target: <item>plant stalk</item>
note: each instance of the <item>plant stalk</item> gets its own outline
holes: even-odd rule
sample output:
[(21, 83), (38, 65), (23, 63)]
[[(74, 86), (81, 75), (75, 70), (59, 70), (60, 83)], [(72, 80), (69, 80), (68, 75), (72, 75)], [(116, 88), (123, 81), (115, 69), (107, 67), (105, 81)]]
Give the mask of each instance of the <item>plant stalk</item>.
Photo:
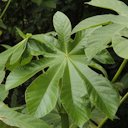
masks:
[(1, 20), (7, 10), (11, 2), (11, 0), (8, 0), (8, 1), (3, 11), (0, 16), (0, 18)]
[(61, 124), (62, 128), (69, 128), (69, 119), (67, 113), (60, 113), (61, 118), (61, 122), (62, 126)]
[[(112, 80), (112, 82), (115, 82), (118, 78), (125, 66), (126, 65), (128, 60), (124, 59), (118, 70)], [(102, 127), (106, 122), (108, 119), (108, 117), (105, 117), (98, 126), (97, 128), (102, 128)], [(123, 97), (120, 102), (119, 107), (128, 97), (128, 91)]]
[(118, 78), (124, 68), (127, 63), (128, 60), (124, 59), (118, 70), (112, 80), (112, 82), (115, 82)]

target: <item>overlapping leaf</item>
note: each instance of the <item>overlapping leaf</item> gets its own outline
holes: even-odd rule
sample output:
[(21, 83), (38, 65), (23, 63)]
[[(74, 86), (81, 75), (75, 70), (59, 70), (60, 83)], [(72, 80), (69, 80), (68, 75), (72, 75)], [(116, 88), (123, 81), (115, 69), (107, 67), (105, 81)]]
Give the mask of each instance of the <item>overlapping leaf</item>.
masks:
[(112, 45), (114, 49), (114, 50), (117, 54), (119, 56), (123, 58), (128, 59), (128, 38), (127, 40), (128, 34), (127, 36), (128, 32), (128, 29), (126, 28), (127, 29), (123, 29), (123, 30), (119, 32), (114, 35), (112, 41)]
[(90, 2), (86, 2), (89, 4), (95, 6), (104, 8), (113, 10), (117, 12), (119, 14), (124, 16), (128, 16), (128, 6), (124, 3), (122, 1), (116, 0), (102, 0), (102, 3), (101, 0), (91, 0)]
[(51, 128), (42, 120), (34, 118), (31, 116), (23, 114), (17, 113), (19, 112), (14, 111), (7, 107), (4, 103), (0, 102), (0, 120), (7, 124), (8, 125), (17, 127), (22, 128), (37, 128), (35, 127), (42, 128)]
[(119, 31), (123, 29), (124, 27), (123, 25), (115, 24), (112, 24), (105, 26), (95, 30), (88, 39), (88, 45), (86, 49), (85, 47), (85, 52), (87, 57), (90, 59), (93, 59), (91, 58), (95, 57), (96, 54), (101, 52), (103, 49), (107, 48), (107, 44), (111, 43), (112, 39), (112, 38), (114, 35), (115, 34)]
[(30, 78), (38, 72), (51, 65), (49, 64), (52, 64), (52, 60), (46, 59), (42, 59), (44, 60), (40, 60), (34, 61), (27, 65), (19, 67), (15, 69), (11, 72), (7, 78), (7, 80), (5, 86), (7, 90), (14, 88), (20, 85)]

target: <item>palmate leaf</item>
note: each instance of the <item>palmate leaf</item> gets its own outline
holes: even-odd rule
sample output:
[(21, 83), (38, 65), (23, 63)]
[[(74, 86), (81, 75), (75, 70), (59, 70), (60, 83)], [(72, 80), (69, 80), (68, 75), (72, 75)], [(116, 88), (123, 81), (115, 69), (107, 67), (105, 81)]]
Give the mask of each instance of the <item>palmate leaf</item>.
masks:
[(5, 105), (4, 103), (0, 102), (0, 120), (7, 124), (8, 125), (17, 127), (22, 128), (37, 128), (35, 127), (42, 128), (51, 128), (42, 120), (34, 118), (31, 116), (23, 114), (21, 114), (13, 110), (12, 110)]
[[(119, 97), (117, 92), (113, 88), (110, 82), (106, 78), (99, 74), (94, 71), (90, 68), (92, 60), (88, 60), (88, 59), (85, 53), (87, 48), (93, 43), (100, 46), (96, 41), (100, 41), (104, 47), (111, 41), (110, 31), (112, 35), (116, 31), (121, 29), (122, 25), (119, 27), (114, 24), (102, 27), (101, 24), (110, 24), (109, 20), (105, 20), (106, 17), (98, 16), (91, 19), (87, 19), (88, 22), (86, 24), (85, 29), (101, 25), (97, 27), (99, 28), (93, 30), (88, 33), (93, 33), (94, 35), (91, 39), (91, 34), (87, 36), (82, 35), (81, 37), (77, 33), (78, 39), (71, 39), (71, 25), (69, 20), (62, 12), (57, 12), (54, 16), (53, 20), (55, 29), (57, 33), (58, 37), (57, 38), (50, 35), (38, 34), (40, 35), (32, 35), (28, 40), (26, 48), (31, 52), (33, 56), (43, 55), (43, 58), (38, 57), (39, 60), (36, 60), (26, 65), (18, 67), (11, 71), (6, 81), (6, 89), (9, 90), (18, 86), (22, 84), (31, 77), (38, 72), (47, 67), (47, 71), (37, 77), (28, 88), (25, 95), (27, 109), (29, 113), (37, 117), (38, 118), (42, 117), (52, 111), (56, 105), (58, 98), (60, 103), (64, 108), (72, 122), (77, 125), (81, 127), (84, 123), (90, 119), (91, 112), (90, 114), (91, 107), (96, 107), (106, 114), (109, 118), (113, 118), (117, 110), (119, 103)], [(102, 29), (105, 30), (107, 35), (105, 39), (100, 40), (98, 33), (104, 34), (103, 33)], [(104, 69), (97, 64), (92, 66), (105, 74)], [(79, 31), (84, 28), (78, 26), (73, 32)], [(102, 51), (95, 49), (94, 58), (97, 53)], [(85, 43), (87, 43), (86, 47), (81, 47)], [(89, 37), (92, 41), (87, 42)], [(69, 51), (75, 49), (73, 53)], [(107, 15), (110, 17), (114, 15)], [(42, 45), (38, 45), (39, 42)], [(109, 27), (111, 29), (108, 31)], [(81, 38), (83, 39), (81, 43)]]
[(65, 65), (65, 62), (62, 62), (62, 64), (56, 65), (50, 68), (49, 68), (47, 72), (39, 76), (28, 88), (26, 92), (26, 99), (28, 111), (32, 114), (39, 118), (44, 116), (50, 112), (50, 111), (54, 109), (59, 95), (59, 81), (63, 74), (64, 69)]
[(128, 16), (128, 8), (126, 4), (119, 0), (102, 0), (102, 3), (101, 0), (92, 0), (89, 2), (87, 2), (87, 4), (95, 6), (104, 8), (113, 10), (117, 12), (119, 14), (124, 16)]

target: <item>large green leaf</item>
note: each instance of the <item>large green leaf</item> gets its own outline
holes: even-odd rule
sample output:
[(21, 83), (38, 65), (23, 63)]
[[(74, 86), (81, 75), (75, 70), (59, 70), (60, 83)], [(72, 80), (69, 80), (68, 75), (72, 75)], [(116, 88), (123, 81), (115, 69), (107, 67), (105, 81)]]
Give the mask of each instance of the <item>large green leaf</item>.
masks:
[(96, 29), (91, 35), (88, 39), (88, 45), (86, 49), (85, 47), (85, 52), (87, 57), (89, 58), (87, 59), (93, 59), (91, 58), (95, 57), (96, 54), (101, 52), (103, 49), (107, 48), (107, 44), (111, 43), (112, 39), (112, 38), (114, 35), (115, 34), (119, 31), (125, 27), (123, 25), (115, 24), (112, 24)]
[(31, 116), (25, 114), (21, 114), (13, 110), (12, 110), (5, 105), (4, 103), (0, 102), (0, 120), (7, 124), (8, 125), (17, 127), (22, 128), (49, 128), (49, 126), (42, 120), (34, 118)]
[(89, 2), (87, 2), (88, 4), (99, 7), (110, 9), (115, 11), (119, 14), (121, 15), (128, 16), (128, 7), (124, 2), (117, 0), (101, 0), (103, 1), (99, 0), (92, 0)]
[(83, 79), (82, 79), (77, 71), (71, 63), (69, 60), (68, 63), (66, 67), (66, 70), (65, 70), (62, 82), (62, 86), (61, 97), (62, 103), (65, 109), (68, 113), (71, 118), (73, 119), (74, 123), (80, 126), (82, 126), (88, 119), (89, 121), (89, 115), (90, 117), (89, 112), (90, 112), (89, 110), (88, 101), (87, 103), (85, 96), (86, 98), (87, 93), (85, 88)]
[(83, 80), (84, 78), (85, 86), (89, 95), (90, 101), (106, 114), (109, 118), (113, 119), (118, 108), (119, 104), (119, 98), (118, 94), (115, 89), (114, 89), (109, 81), (101, 75), (98, 74), (92, 70), (87, 66), (83, 64), (80, 63), (82, 62), (74, 61), (73, 60), (73, 64), (74, 64), (76, 68), (79, 73), (79, 74), (82, 78)]
[(128, 38), (127, 40), (128, 34), (127, 36), (128, 32), (128, 29), (123, 29), (123, 30), (117, 33), (113, 36), (112, 43), (113, 48), (117, 55), (123, 58), (128, 59)]
[(29, 113), (35, 115), (37, 117), (42, 117), (49, 113), (50, 111), (54, 109), (59, 95), (59, 81), (63, 74), (64, 69), (65, 65), (65, 62), (62, 62), (62, 64), (56, 65), (52, 67), (45, 73), (41, 75), (34, 81), (32, 83), (28, 88), (26, 92), (26, 98), (27, 106)]
[(40, 60), (34, 61), (27, 65), (20, 67), (17, 68), (12, 71), (7, 78), (5, 86), (7, 90), (14, 88), (20, 85), (30, 78), (38, 72), (51, 65), (52, 64), (52, 60), (50, 59), (51, 60), (47, 59), (44, 59)]
[(53, 18), (53, 24), (56, 31), (57, 32), (59, 41), (63, 44), (61, 44), (63, 50), (66, 51), (67, 49), (67, 44), (70, 40), (71, 30), (71, 23), (67, 16), (64, 14), (58, 11), (59, 12), (56, 12)]

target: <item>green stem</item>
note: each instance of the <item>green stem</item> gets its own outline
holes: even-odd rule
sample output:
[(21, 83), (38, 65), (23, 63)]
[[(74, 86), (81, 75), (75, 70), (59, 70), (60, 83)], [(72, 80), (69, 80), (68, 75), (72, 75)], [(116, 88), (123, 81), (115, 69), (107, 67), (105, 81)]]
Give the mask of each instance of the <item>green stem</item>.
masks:
[(69, 119), (67, 113), (60, 113), (61, 119), (62, 128), (69, 128)]
[(98, 126), (97, 128), (102, 128), (102, 127), (106, 122), (108, 119), (108, 117), (105, 117)]
[(4, 15), (9, 6), (11, 2), (11, 0), (8, 0), (8, 2), (5, 7), (3, 11), (0, 16), (0, 18), (1, 20)]
[(118, 78), (126, 64), (128, 60), (124, 59), (121, 65), (115, 75), (112, 80), (112, 82), (115, 82)]
[(120, 102), (120, 106), (128, 97), (128, 91), (122, 98)]
[[(102, 127), (106, 122), (108, 119), (108, 117), (105, 117), (102, 121), (98, 126), (97, 128), (102, 128)], [(120, 106), (128, 97), (128, 91), (122, 98), (120, 102)]]
[[(115, 82), (118, 78), (124, 68), (127, 63), (128, 60), (124, 59), (118, 70), (112, 80), (112, 82)], [(106, 122), (108, 119), (108, 117), (105, 117), (98, 126), (97, 128), (102, 128), (102, 127)], [(120, 106), (128, 97), (128, 93), (126, 93), (123, 97), (120, 102)]]

